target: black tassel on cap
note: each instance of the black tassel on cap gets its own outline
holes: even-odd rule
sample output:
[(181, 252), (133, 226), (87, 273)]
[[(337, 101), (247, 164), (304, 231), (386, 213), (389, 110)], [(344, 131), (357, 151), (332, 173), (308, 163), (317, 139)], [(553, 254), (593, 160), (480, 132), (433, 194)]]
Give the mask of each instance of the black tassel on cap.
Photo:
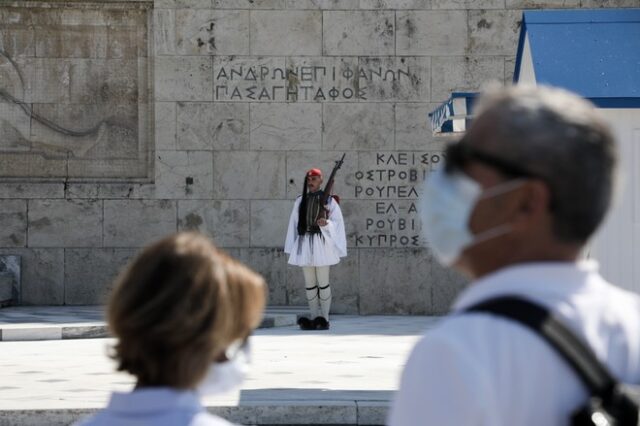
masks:
[(306, 221), (307, 199), (307, 177), (306, 173), (303, 182), (303, 189), (301, 202), (299, 208), (298, 221), (297, 230), (299, 235), (303, 235), (306, 233), (307, 225)]

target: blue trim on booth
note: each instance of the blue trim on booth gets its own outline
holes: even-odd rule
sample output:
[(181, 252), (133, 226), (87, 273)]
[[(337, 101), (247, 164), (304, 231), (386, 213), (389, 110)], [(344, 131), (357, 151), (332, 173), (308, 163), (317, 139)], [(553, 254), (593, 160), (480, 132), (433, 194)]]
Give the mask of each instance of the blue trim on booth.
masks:
[(514, 84), (518, 82), (520, 75), (520, 71), (524, 49), (525, 42), (527, 29), (527, 12), (523, 12), (523, 16), (519, 38), (516, 57), (514, 75), (512, 80)]
[(589, 98), (589, 100), (599, 108), (608, 109), (633, 109), (637, 108), (640, 109), (640, 97), (626, 97), (624, 98)]
[(462, 98), (460, 97), (469, 98), (474, 98), (478, 96), (480, 94), (476, 92), (452, 92), (451, 96), (449, 97), (454, 98)]

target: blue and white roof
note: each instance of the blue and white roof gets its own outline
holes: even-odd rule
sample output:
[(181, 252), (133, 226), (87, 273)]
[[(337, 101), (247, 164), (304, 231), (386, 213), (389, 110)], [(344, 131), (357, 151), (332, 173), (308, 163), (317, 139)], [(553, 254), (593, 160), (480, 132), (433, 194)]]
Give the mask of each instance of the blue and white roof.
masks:
[(598, 10), (562, 10), (524, 11), (523, 20), (517, 54), (514, 81), (520, 83), (544, 84), (566, 88), (587, 98), (601, 108), (640, 108), (640, 9), (600, 9)]
[(442, 104), (435, 110), (429, 114), (432, 130), (434, 134), (442, 134), (463, 133), (466, 129), (472, 118), (472, 110), (474, 100), (477, 94), (464, 92), (454, 92), (448, 100)]
[[(593, 10), (578, 9), (574, 10), (540, 10), (524, 12), (517, 53), (513, 83), (542, 84), (565, 88), (583, 96), (601, 108), (640, 108), (640, 9), (603, 9)], [(434, 134), (449, 134), (464, 131), (472, 118), (472, 109), (475, 93), (454, 92), (450, 98), (429, 115)]]

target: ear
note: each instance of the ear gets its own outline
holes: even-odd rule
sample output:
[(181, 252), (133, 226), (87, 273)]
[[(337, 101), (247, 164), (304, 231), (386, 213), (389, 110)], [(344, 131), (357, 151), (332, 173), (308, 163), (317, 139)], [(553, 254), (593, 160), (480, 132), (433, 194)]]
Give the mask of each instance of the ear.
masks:
[(551, 201), (551, 193), (548, 186), (544, 181), (537, 179), (532, 179), (523, 183), (523, 188), (521, 188), (520, 195), (517, 199), (517, 209), (512, 222), (514, 227), (519, 228), (525, 228), (529, 229), (536, 228), (544, 221), (546, 223), (550, 213)]

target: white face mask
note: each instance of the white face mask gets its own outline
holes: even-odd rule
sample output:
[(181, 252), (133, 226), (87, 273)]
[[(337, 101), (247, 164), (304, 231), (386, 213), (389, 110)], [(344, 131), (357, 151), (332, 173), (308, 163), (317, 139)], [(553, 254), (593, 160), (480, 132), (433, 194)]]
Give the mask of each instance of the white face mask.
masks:
[(197, 386), (197, 392), (201, 395), (211, 395), (229, 392), (236, 389), (241, 386), (249, 370), (250, 358), (250, 351), (249, 342), (242, 341), (232, 345), (226, 350), (228, 361), (222, 362), (215, 362), (211, 364), (205, 377), (201, 383)]
[(469, 222), (472, 211), (479, 200), (496, 196), (511, 191), (522, 184), (523, 180), (514, 180), (497, 185), (483, 192), (479, 184), (461, 172), (445, 173), (444, 168), (440, 168), (426, 179), (423, 194), (420, 200), (421, 214), (423, 230), (430, 247), (434, 252), (440, 263), (449, 266), (453, 265), (465, 249), (479, 243), (509, 232), (512, 228), (508, 224), (497, 226), (474, 236), (469, 229)]

